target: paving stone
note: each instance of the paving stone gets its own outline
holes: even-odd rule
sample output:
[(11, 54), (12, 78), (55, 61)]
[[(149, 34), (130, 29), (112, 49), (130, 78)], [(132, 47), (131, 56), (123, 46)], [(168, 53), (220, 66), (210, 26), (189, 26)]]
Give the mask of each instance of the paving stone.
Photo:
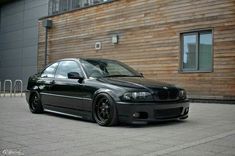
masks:
[(91, 155), (104, 156), (126, 156), (131, 155), (136, 156), (140, 155), (155, 156), (159, 155), (168, 156), (187, 155), (194, 156), (208, 156), (212, 155), (225, 156), (235, 156), (235, 105), (195, 103), (191, 104), (190, 113), (190, 117), (184, 121), (177, 121), (154, 123), (146, 125), (133, 125), (123, 124), (113, 127), (103, 127), (99, 126), (95, 123), (49, 113), (39, 114), (33, 114), (29, 111), (25, 98), (17, 97), (12, 98), (8, 97), (0, 97), (0, 153), (5, 149), (21, 150), (27, 156), (87, 156)]

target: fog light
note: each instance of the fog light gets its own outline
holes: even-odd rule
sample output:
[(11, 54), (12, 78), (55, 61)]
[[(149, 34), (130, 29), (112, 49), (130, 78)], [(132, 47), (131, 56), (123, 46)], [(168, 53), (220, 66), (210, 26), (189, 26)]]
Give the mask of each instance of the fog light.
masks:
[(140, 117), (140, 113), (136, 112), (133, 114), (134, 119), (135, 118), (139, 118)]

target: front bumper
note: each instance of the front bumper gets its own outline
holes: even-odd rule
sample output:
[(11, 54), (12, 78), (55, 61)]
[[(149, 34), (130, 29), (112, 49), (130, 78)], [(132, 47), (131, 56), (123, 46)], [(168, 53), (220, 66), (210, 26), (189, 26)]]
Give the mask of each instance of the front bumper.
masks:
[(117, 102), (117, 107), (119, 119), (121, 122), (136, 123), (143, 123), (157, 121), (163, 121), (179, 119), (185, 119), (188, 117), (189, 107), (189, 102), (187, 101), (180, 101), (182, 102), (178, 102), (150, 103), (133, 103), (121, 102)]

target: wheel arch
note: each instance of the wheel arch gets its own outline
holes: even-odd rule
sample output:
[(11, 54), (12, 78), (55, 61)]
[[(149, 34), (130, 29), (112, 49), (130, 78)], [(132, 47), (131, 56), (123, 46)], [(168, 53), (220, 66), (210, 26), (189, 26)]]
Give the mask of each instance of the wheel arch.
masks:
[[(120, 98), (111, 90), (106, 89), (104, 90), (100, 89), (100, 90), (96, 92), (96, 95), (95, 93), (93, 98), (92, 105), (92, 117), (93, 121), (96, 121), (99, 125), (104, 126), (112, 126), (118, 124), (119, 120), (118, 115), (118, 113), (116, 101), (117, 100)], [(99, 124), (101, 123), (94, 118), (98, 118), (94, 116), (96, 104), (97, 100), (98, 101), (105, 96), (109, 99), (112, 100), (110, 104), (113, 106), (112, 113), (113, 111), (113, 116), (110, 121), (110, 123), (106, 124)]]
[[(119, 98), (112, 90), (108, 89), (100, 88), (102, 89), (97, 90), (94, 94), (92, 98), (92, 112), (94, 111), (94, 106), (97, 99), (96, 100), (97, 96), (98, 96), (102, 94), (106, 94), (112, 98), (114, 102), (114, 104), (116, 108), (117, 111), (116, 101), (119, 101)], [(93, 112), (92, 115), (93, 121), (94, 119)], [(118, 110), (117, 113), (118, 115)]]
[(96, 97), (101, 94), (104, 93), (110, 96), (114, 101), (114, 102), (119, 101), (119, 98), (112, 90), (108, 89), (102, 88), (98, 90), (93, 94), (92, 100), (92, 104), (94, 104)]

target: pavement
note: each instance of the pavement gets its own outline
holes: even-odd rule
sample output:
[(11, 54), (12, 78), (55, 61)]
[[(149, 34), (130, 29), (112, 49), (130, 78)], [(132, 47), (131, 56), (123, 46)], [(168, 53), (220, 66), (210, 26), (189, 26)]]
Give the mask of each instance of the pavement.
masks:
[(105, 156), (127, 156), (131, 155), (136, 156), (159, 156), (157, 155), (169, 156), (235, 156), (235, 105), (221, 104), (191, 103), (189, 117), (186, 121), (176, 121), (156, 123), (145, 125), (133, 125), (123, 124), (113, 127), (103, 127), (99, 126), (95, 123), (49, 113), (39, 114), (33, 114), (29, 112), (25, 97), (0, 97), (0, 156), (16, 156), (20, 155), (29, 156), (81, 156), (79, 155), (90, 156), (96, 155)]

